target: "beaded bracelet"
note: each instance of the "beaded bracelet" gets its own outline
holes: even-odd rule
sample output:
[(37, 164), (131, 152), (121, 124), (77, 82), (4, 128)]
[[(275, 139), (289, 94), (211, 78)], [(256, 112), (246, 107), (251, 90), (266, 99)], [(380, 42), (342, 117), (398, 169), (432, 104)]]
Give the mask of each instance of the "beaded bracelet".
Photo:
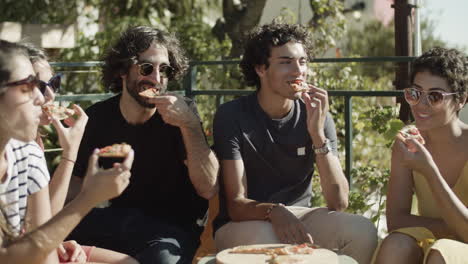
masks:
[(62, 160), (69, 161), (70, 162), (75, 163), (75, 161), (68, 158), (62, 156), (61, 159)]

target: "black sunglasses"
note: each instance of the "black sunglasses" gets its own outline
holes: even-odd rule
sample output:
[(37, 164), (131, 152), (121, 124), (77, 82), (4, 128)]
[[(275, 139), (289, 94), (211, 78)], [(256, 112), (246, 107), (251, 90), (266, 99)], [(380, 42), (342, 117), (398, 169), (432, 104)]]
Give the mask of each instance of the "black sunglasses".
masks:
[[(151, 74), (152, 74), (155, 69), (154, 65), (148, 62), (141, 62), (141, 63), (136, 59), (132, 59), (134, 64), (138, 66), (139, 68), (139, 74), (143, 76), (147, 76)], [(159, 74), (162, 78), (167, 79), (173, 76), (174, 70), (175, 69), (168, 65), (160, 65), (159, 68)]]
[(48, 85), (54, 93), (58, 92), (60, 90), (62, 73), (59, 73), (54, 76), (47, 82), (41, 81), (40, 79), (39, 84), (39, 88), (42, 94), (45, 94), (45, 92)]

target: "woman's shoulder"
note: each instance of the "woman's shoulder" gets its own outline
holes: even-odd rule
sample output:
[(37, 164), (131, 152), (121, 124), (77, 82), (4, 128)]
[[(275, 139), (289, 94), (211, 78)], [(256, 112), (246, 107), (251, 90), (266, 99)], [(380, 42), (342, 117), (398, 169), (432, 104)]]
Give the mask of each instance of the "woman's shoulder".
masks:
[(17, 155), (28, 155), (32, 153), (37, 155), (42, 156), (43, 153), (41, 147), (35, 141), (25, 142), (14, 139), (10, 139), (8, 143), (7, 144), (7, 148), (10, 148), (12, 152), (16, 154)]

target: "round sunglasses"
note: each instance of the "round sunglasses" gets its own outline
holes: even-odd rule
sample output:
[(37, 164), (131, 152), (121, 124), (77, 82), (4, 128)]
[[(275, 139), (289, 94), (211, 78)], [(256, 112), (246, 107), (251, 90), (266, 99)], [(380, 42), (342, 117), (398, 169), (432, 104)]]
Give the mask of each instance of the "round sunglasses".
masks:
[(413, 88), (406, 88), (405, 87), (404, 92), (405, 99), (409, 105), (415, 105), (419, 103), (423, 94), (425, 95), (428, 102), (431, 107), (435, 107), (441, 105), (443, 102), (445, 97), (448, 96), (458, 94), (456, 93), (451, 93), (439, 91), (424, 91), (419, 89)]
[[(146, 62), (138, 62), (138, 60), (137, 59), (133, 59), (133, 63), (139, 68), (139, 74), (143, 76), (148, 76), (153, 73), (154, 69), (155, 71), (155, 67), (152, 63)], [(159, 74), (162, 78), (167, 79), (173, 76), (174, 70), (171, 66), (162, 64), (158, 68)]]

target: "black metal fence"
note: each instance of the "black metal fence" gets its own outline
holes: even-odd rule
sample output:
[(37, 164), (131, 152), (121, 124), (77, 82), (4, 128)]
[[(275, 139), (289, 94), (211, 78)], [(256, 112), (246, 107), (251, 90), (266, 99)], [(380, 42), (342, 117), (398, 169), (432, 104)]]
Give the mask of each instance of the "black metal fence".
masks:
[[(353, 97), (396, 97), (404, 95), (401, 90), (375, 91), (353, 90), (329, 90), (329, 96), (344, 98), (345, 106), (344, 116), (345, 124), (345, 174), (351, 185), (351, 174), (353, 155), (352, 143), (353, 133), (353, 127), (351, 122), (353, 103)], [(237, 96), (248, 94), (254, 90), (201, 90), (197, 89), (197, 82), (198, 66), (221, 65), (234, 65), (239, 63), (239, 61), (195, 61), (190, 63), (190, 67), (183, 80), (183, 91), (186, 97), (194, 97), (202, 95), (214, 96), (217, 97), (216, 102), (224, 102), (224, 97), (231, 95)], [(343, 63), (352, 62), (365, 63), (371, 62), (375, 63), (390, 62), (396, 63), (401, 62), (409, 62), (415, 59), (415, 57), (372, 57), (350, 58), (327, 58), (315, 59), (312, 63)], [(57, 96), (56, 101), (96, 101), (103, 100), (112, 96), (112, 93), (104, 93), (102, 94), (84, 94), (62, 95)], [(80, 67), (95, 67), (101, 65), (102, 62), (94, 61), (88, 62), (80, 62), (76, 63), (70, 62), (56, 62), (50, 64), (55, 67), (67, 68)], [(49, 149), (48, 151), (56, 151), (60, 149)]]

